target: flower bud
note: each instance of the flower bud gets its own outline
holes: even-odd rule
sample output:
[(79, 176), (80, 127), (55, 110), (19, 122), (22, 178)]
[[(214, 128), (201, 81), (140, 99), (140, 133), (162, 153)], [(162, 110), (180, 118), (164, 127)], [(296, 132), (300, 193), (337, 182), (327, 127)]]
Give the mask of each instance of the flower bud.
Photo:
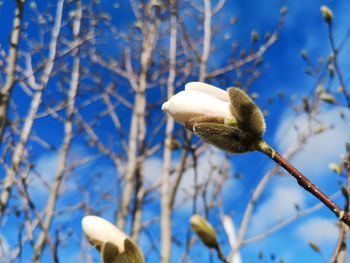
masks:
[(252, 43), (257, 43), (259, 39), (259, 35), (257, 31), (253, 30), (251, 33), (251, 39)]
[(144, 261), (142, 253), (135, 243), (131, 241), (129, 237), (115, 226), (106, 220), (102, 218), (95, 216), (85, 216), (82, 221), (82, 227), (86, 237), (91, 244), (100, 252), (103, 263), (143, 263)]
[(101, 254), (102, 259), (104, 263), (143, 263), (144, 261), (142, 254), (140, 252), (139, 248), (128, 238), (127, 238), (124, 243), (125, 249), (124, 253), (119, 253), (119, 249), (113, 243), (109, 242), (108, 242), (102, 247)]
[(165, 146), (169, 149), (173, 151), (177, 150), (181, 148), (181, 145), (179, 141), (175, 139), (169, 139), (171, 140), (166, 140)]
[(308, 60), (308, 54), (306, 50), (302, 50), (301, 52), (301, 56), (303, 60)]
[(325, 102), (331, 104), (336, 104), (336, 102), (337, 102), (335, 97), (328, 93), (324, 92), (322, 92), (319, 96), (320, 99)]
[(241, 90), (237, 88), (229, 88), (227, 92), (208, 84), (197, 82), (190, 82), (185, 86), (185, 90), (173, 96), (166, 102), (162, 106), (162, 110), (167, 112), (178, 122), (183, 125), (188, 129), (199, 135), (202, 140), (226, 151), (234, 153), (242, 153), (256, 150), (257, 145), (265, 131), (265, 123), (263, 114), (250, 97)]
[(193, 126), (193, 132), (199, 136), (202, 140), (219, 148), (232, 153), (243, 153), (256, 150), (257, 141), (255, 137), (250, 137), (249, 134), (245, 133), (240, 129), (229, 125), (225, 125), (213, 123), (199, 123)]
[(308, 113), (311, 111), (311, 107), (310, 102), (308, 97), (303, 97), (302, 101), (303, 103), (303, 110)]
[(166, 102), (162, 106), (162, 110), (168, 113), (179, 123), (183, 125), (187, 122), (196, 117), (203, 116), (213, 116), (227, 118), (231, 118), (232, 116), (230, 109), (229, 97), (226, 91), (222, 90), (210, 85), (204, 83), (196, 82), (191, 82), (186, 85), (185, 90), (180, 92), (173, 96)]
[(320, 9), (322, 15), (326, 23), (331, 24), (333, 19), (333, 14), (331, 10), (328, 6), (322, 5)]
[(191, 217), (190, 222), (192, 230), (193, 230), (201, 241), (209, 248), (217, 248), (218, 246), (217, 238), (215, 230), (213, 228), (204, 218), (197, 214), (196, 214)]
[(329, 64), (328, 66), (328, 70), (330, 78), (333, 78), (335, 75), (335, 69), (333, 64)]
[(328, 166), (331, 171), (341, 176), (343, 173), (343, 166), (339, 164), (335, 163), (329, 163), (329, 165)]
[(37, 4), (33, 1), (31, 1), (29, 6), (31, 6), (29, 7), (33, 10), (37, 9)]

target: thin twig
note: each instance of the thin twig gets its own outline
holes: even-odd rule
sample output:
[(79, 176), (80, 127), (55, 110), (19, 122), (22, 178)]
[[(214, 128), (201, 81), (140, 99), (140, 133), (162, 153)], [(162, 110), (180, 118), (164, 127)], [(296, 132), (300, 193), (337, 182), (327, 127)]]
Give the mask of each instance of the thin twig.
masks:
[[(323, 203), (319, 202), (313, 206), (304, 209), (299, 211), (293, 216), (285, 219), (272, 226), (272, 227), (266, 230), (262, 233), (258, 234), (255, 236), (245, 240), (242, 242), (242, 246), (245, 246), (261, 240), (267, 238), (267, 237), (272, 235), (277, 232), (301, 218), (311, 214), (323, 208)], [(332, 195), (333, 198), (341, 193), (338, 192)]]
[(336, 45), (333, 32), (333, 28), (332, 23), (328, 23), (328, 28), (329, 38), (332, 50), (333, 55), (333, 59), (334, 67), (336, 74), (338, 77), (339, 82), (341, 86), (341, 90), (346, 100), (346, 102), (349, 109), (350, 107), (350, 96), (346, 88), (345, 82), (339, 66), (338, 60), (338, 56), (339, 50), (336, 46)]
[[(168, 118), (166, 122), (166, 129), (163, 162), (163, 171), (161, 187), (161, 262), (166, 263), (170, 262), (171, 256), (171, 238), (172, 234), (171, 223), (172, 205), (170, 202), (170, 184), (171, 164), (172, 148), (171, 150), (172, 135), (174, 127), (174, 121), (172, 118)], [(176, 0), (171, 3), (171, 15), (169, 23), (170, 31), (169, 56), (169, 71), (167, 93), (169, 99), (173, 96), (175, 87), (174, 86), (176, 75), (176, 61), (177, 39), (177, 11)]]
[(10, 43), (10, 53), (7, 59), (7, 66), (6, 71), (7, 75), (6, 78), (6, 82), (4, 86), (0, 92), (0, 143), (2, 140), (3, 134), (7, 124), (7, 113), (11, 95), (13, 88), (15, 84), (16, 74), (16, 67), (18, 55), (20, 38), (21, 31), (22, 25), (22, 20), (23, 12), (25, 1), (16, 1), (15, 17), (13, 23), (13, 29), (11, 34)]
[(226, 259), (219, 245), (214, 249), (217, 251), (217, 255), (220, 260), (225, 263), (229, 263)]

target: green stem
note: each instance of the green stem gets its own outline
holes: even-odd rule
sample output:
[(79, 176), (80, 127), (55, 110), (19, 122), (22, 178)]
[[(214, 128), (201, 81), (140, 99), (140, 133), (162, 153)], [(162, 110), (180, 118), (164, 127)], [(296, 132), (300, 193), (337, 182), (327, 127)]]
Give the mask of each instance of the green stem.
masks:
[(263, 153), (281, 166), (291, 175), (297, 180), (298, 184), (317, 198), (324, 204), (336, 215), (338, 219), (345, 223), (346, 225), (350, 226), (350, 215), (346, 212), (340, 208), (326, 195), (321, 191), (309, 180), (291, 164), (277, 152), (265, 142), (261, 141), (258, 145), (257, 150)]

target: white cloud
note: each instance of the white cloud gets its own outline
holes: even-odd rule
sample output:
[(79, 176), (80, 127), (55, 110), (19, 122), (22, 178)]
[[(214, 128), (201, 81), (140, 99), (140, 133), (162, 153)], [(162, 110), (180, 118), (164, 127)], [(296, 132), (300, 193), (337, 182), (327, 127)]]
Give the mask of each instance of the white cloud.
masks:
[(144, 165), (144, 178), (146, 182), (152, 184), (156, 182), (160, 182), (162, 177), (163, 169), (163, 159), (159, 158), (147, 158)]
[[(339, 110), (335, 109), (331, 109), (321, 114), (319, 119), (327, 126), (333, 125), (333, 128), (318, 135), (311, 137), (303, 148), (295, 157), (292, 162), (298, 169), (312, 177), (312, 176), (325, 174), (329, 173), (328, 163), (337, 161), (340, 154), (344, 152), (345, 148), (345, 143), (349, 138), (349, 128), (345, 122), (339, 118)], [(307, 123), (307, 117), (303, 114), (296, 116), (288, 110), (282, 118), (281, 123), (275, 137), (275, 143), (283, 153), (289, 146), (296, 142), (297, 138), (297, 133), (294, 127), (298, 127), (299, 132), (305, 131)], [(313, 127), (315, 128), (321, 125), (313, 123)]]
[(50, 185), (54, 178), (57, 170), (57, 166), (59, 158), (58, 153), (54, 153), (50, 154), (46, 154), (40, 157), (36, 163), (34, 169), (35, 172), (32, 172), (29, 176), (29, 192), (31, 196), (38, 197), (48, 194), (48, 190), (47, 185)]
[(305, 201), (305, 197), (301, 188), (297, 186), (280, 186), (274, 188), (270, 196), (259, 206), (257, 210), (253, 215), (250, 229), (251, 233), (257, 234), (271, 226), (280, 220), (286, 219), (288, 217), (296, 213), (295, 204), (297, 204), (300, 206), (304, 206)]
[[(35, 163), (34, 170), (29, 174), (28, 186), (29, 192), (32, 198), (39, 202), (45, 202), (50, 190), (49, 188), (52, 184), (56, 175), (59, 161), (59, 152), (53, 152), (55, 153), (44, 154), (39, 157)], [(86, 150), (80, 146), (73, 146), (68, 154), (67, 163), (71, 164), (80, 159), (86, 154)], [(69, 180), (63, 187), (64, 191), (67, 191), (74, 188), (74, 184), (73, 180)]]
[(326, 243), (332, 243), (332, 244), (336, 241), (339, 234), (339, 230), (336, 226), (334, 220), (325, 219), (325, 218), (318, 217), (309, 220), (303, 224), (299, 225), (295, 232), (296, 236), (306, 242), (310, 242), (311, 241), (316, 243), (322, 245)]

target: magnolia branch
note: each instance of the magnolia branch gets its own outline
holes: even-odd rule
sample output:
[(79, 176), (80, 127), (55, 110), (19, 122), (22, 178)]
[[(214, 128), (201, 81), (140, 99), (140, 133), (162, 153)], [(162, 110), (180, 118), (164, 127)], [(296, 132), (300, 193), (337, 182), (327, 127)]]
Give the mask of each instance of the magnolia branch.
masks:
[[(339, 234), (337, 243), (335, 248), (329, 261), (329, 263), (341, 263), (345, 262), (345, 260), (347, 252), (347, 238), (349, 230), (349, 227), (344, 224), (342, 224), (340, 228), (340, 232)], [(343, 163), (346, 170), (346, 180), (347, 184), (346, 188), (344, 187), (343, 195), (344, 193), (345, 195), (345, 202), (346, 200), (344, 207), (345, 212), (347, 213), (349, 212), (350, 204), (349, 194), (350, 192), (350, 156), (346, 156), (348, 157), (344, 157)]]
[(313, 195), (318, 199), (332, 211), (337, 217), (340, 220), (349, 226), (350, 226), (350, 215), (342, 209), (337, 206), (328, 196), (321, 191), (309, 180), (291, 164), (277, 152), (265, 143), (262, 143), (261, 148), (257, 149), (266, 155), (281, 166), (291, 175), (297, 180), (298, 184)]

